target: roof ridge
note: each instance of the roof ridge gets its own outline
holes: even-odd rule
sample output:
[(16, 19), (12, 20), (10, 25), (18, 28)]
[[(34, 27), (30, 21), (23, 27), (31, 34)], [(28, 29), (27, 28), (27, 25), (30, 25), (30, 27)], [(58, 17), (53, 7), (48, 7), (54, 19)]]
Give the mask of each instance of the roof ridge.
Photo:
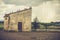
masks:
[(24, 10), (20, 10), (20, 8), (18, 11), (7, 14), (6, 13), (4, 17), (7, 17), (11, 14), (24, 11), (31, 9), (33, 8), (31, 7), (27, 8), (29, 9), (25, 8)]

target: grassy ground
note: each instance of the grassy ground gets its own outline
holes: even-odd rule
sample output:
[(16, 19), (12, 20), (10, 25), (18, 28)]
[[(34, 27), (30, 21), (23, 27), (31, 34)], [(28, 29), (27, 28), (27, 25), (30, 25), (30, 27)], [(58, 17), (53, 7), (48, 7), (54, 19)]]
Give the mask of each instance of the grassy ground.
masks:
[(0, 29), (3, 29), (3, 25), (4, 24), (0, 23)]

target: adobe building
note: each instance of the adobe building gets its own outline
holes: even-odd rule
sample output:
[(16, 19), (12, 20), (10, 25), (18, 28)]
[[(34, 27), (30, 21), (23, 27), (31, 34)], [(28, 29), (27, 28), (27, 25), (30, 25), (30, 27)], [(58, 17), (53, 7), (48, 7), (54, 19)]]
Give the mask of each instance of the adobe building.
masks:
[(23, 10), (11, 13), (7, 14), (5, 14), (4, 19), (4, 30), (6, 30), (11, 31), (9, 30), (14, 31), (31, 31), (31, 20), (32, 8), (31, 7), (27, 9), (26, 8)]

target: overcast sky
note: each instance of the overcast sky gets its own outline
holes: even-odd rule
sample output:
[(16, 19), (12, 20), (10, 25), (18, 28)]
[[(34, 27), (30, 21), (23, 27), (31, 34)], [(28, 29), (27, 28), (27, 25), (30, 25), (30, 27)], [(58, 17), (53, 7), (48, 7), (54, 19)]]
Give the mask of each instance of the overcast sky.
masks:
[[(60, 21), (60, 1), (58, 0), (0, 0), (0, 20), (4, 20), (3, 16), (7, 13), (12, 12), (12, 10), (15, 11), (20, 8), (20, 6), (32, 6), (32, 20), (37, 16), (40, 22), (49, 22), (56, 21)], [(25, 7), (21, 7), (23, 8)]]

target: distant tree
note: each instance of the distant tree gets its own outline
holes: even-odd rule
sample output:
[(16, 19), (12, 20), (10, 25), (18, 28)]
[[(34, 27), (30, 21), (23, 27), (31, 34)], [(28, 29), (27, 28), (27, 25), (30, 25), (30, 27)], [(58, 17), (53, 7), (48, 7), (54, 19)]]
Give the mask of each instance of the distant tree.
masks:
[(33, 25), (33, 30), (34, 28), (36, 32), (36, 29), (39, 29), (40, 27), (39, 20), (38, 22), (37, 16), (34, 20)]
[(49, 23), (51, 24), (51, 26), (55, 24), (54, 22)]
[(48, 25), (46, 24), (44, 24), (44, 25), (46, 29), (47, 32), (47, 29)]
[(50, 24), (49, 23), (45, 23), (44, 25), (47, 32), (48, 26), (50, 26)]

